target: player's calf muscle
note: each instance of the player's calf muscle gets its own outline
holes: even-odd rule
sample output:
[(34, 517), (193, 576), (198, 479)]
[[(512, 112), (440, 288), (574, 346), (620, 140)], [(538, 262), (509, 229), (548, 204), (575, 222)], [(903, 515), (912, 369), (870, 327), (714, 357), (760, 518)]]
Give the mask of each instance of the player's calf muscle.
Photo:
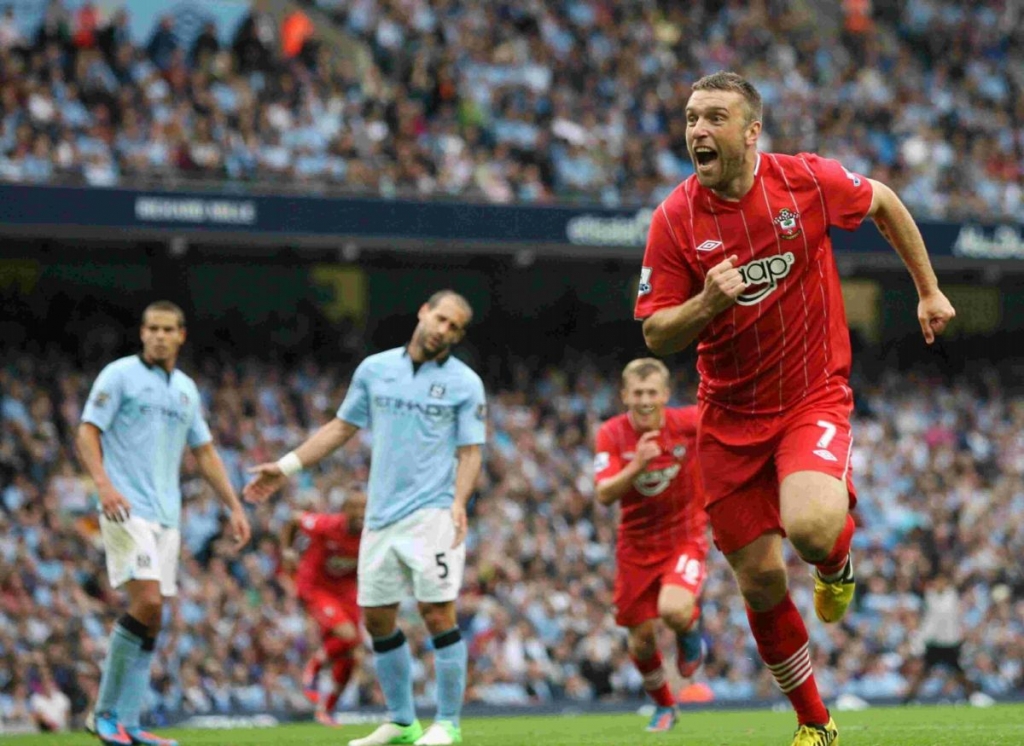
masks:
[(741, 593), (749, 606), (756, 611), (763, 611), (771, 608), (780, 602), (788, 590), (788, 583), (785, 566), (770, 567), (734, 568)]
[(656, 649), (656, 639), (653, 619), (636, 626), (629, 628), (628, 645), (630, 654), (639, 659), (644, 660), (651, 657), (654, 653)]

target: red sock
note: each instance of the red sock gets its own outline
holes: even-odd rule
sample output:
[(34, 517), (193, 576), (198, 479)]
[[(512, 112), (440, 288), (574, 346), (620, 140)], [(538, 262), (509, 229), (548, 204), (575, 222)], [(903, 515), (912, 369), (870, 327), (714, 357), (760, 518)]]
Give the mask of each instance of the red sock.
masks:
[(816, 564), (819, 574), (826, 577), (835, 575), (843, 570), (848, 560), (852, 539), (855, 529), (855, 523), (853, 517), (848, 514), (844, 526), (837, 539), (830, 554), (821, 562)]
[(330, 713), (334, 710), (341, 695), (344, 691), (348, 683), (354, 668), (354, 658), (347, 655), (335, 660), (332, 667), (332, 678), (334, 686), (324, 702), (324, 708), (326, 712)]
[(829, 718), (828, 712), (818, 692), (808, 649), (809, 637), (803, 621), (788, 592), (785, 598), (775, 607), (765, 612), (756, 612), (747, 607), (748, 620), (761, 657), (771, 671), (778, 685), (794, 707), (800, 724), (826, 724)]
[(333, 664), (332, 671), (332, 679), (336, 687), (339, 691), (344, 689), (348, 683), (354, 668), (355, 658), (347, 654), (346, 656), (336, 659)]
[(659, 652), (655, 651), (653, 656), (645, 660), (640, 660), (631, 655), (631, 659), (643, 678), (643, 684), (644, 688), (658, 706), (671, 707), (676, 703), (665, 677), (662, 658)]

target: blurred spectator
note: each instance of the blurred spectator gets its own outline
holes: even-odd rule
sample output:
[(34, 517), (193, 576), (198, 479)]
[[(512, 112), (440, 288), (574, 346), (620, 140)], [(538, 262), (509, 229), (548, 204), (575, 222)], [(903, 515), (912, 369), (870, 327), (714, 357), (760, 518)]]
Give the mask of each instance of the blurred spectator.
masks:
[(179, 44), (174, 31), (175, 20), (173, 16), (167, 15), (160, 19), (158, 26), (151, 37), (146, 49), (147, 55), (160, 71), (167, 71), (173, 61), (175, 52), (179, 51)]
[(253, 10), (242, 23), (236, 33), (232, 48), (240, 73), (245, 74), (255, 71), (266, 71), (271, 69), (276, 49), (276, 30), (272, 18), (264, 12)]
[(80, 49), (91, 49), (97, 46), (97, 32), (99, 24), (99, 12), (93, 2), (87, 2), (78, 8), (74, 15), (72, 39), (74, 46)]
[(8, 5), (0, 18), (0, 50), (4, 51), (20, 47), (25, 43), (15, 18), (13, 6)]
[(282, 56), (286, 59), (292, 59), (299, 55), (308, 41), (314, 35), (315, 27), (308, 15), (301, 10), (297, 9), (289, 13), (282, 21), (281, 34)]
[(189, 57), (189, 63), (193, 68), (208, 69), (212, 59), (220, 50), (220, 44), (215, 22), (209, 21), (205, 25), (193, 44)]
[(29, 698), (29, 707), (40, 731), (47, 732), (58, 732), (67, 731), (69, 727), (71, 704), (70, 700), (56, 685), (49, 670), (43, 669), (40, 674), (40, 678), (36, 692)]
[[(351, 41), (340, 47), (316, 44), (312, 11), (295, 10), (279, 29), (270, 15), (256, 10), (241, 24), (229, 49), (221, 49), (215, 29), (205, 28), (191, 48), (181, 50), (171, 16), (163, 17), (144, 50), (129, 43), (125, 13), (117, 12), (105, 27), (79, 22), (96, 44), (72, 45), (66, 8), (52, 0), (30, 51), (13, 55), (14, 30), (0, 32), (0, 180), (40, 182), (59, 180), (106, 186), (132, 180), (229, 179), (268, 189), (319, 187), (391, 197), (451, 197), (498, 202), (575, 202), (626, 207), (655, 204), (691, 173), (682, 115), (691, 81), (710, 71), (734, 66), (760, 87), (767, 114), (761, 141), (763, 150), (820, 152), (892, 185), (920, 218), (1024, 221), (1024, 22), (1019, 3), (958, 4), (951, 0), (899, 3), (849, 0), (815, 16), (800, 1), (618, 3), (578, 0), (512, 5), (474, 0), (340, 3), (320, 0)], [(196, 165), (187, 145), (199, 132), (222, 156)], [(128, 151), (115, 142), (130, 111), (142, 135)], [(25, 104), (33, 96), (54, 100), (55, 117), (35, 118)]]

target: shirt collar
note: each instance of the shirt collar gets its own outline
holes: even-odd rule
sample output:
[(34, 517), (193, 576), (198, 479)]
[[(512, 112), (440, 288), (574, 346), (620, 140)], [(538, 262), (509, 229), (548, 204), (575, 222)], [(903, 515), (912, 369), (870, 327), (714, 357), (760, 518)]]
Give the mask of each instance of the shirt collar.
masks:
[(424, 361), (424, 363), (417, 363), (411, 360), (411, 357), (409, 353), (409, 348), (408, 344), (403, 347), (403, 357), (409, 357), (411, 362), (415, 365), (422, 365), (428, 362), (435, 362), (440, 367), (444, 366), (447, 363), (451, 356), (450, 350), (442, 357)]
[(141, 352), (137, 353), (137, 357), (142, 364), (149, 370), (163, 373), (169, 381), (175, 369), (167, 371), (161, 367), (147, 361)]

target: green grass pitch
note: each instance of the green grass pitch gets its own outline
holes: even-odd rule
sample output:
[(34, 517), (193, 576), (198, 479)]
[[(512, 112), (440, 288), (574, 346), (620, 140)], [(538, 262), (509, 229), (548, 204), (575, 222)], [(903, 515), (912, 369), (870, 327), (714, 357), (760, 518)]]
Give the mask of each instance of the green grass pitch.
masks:
[[(675, 729), (669, 734), (648, 734), (643, 731), (646, 720), (635, 715), (587, 715), (550, 717), (468, 718), (463, 725), (464, 746), (696, 746), (790, 746), (794, 722), (792, 714), (761, 711), (735, 711), (731, 712), (683, 712)], [(854, 713), (836, 713), (841, 746), (1021, 746), (1024, 742), (1024, 705), (1004, 705), (986, 709), (947, 707), (874, 708)], [(177, 738), (182, 746), (340, 746), (373, 730), (373, 724), (330, 729), (310, 723), (264, 729), (232, 730), (170, 730), (162, 734)], [(99, 742), (84, 734), (9, 737), (2, 740), (6, 746), (91, 746)]]

